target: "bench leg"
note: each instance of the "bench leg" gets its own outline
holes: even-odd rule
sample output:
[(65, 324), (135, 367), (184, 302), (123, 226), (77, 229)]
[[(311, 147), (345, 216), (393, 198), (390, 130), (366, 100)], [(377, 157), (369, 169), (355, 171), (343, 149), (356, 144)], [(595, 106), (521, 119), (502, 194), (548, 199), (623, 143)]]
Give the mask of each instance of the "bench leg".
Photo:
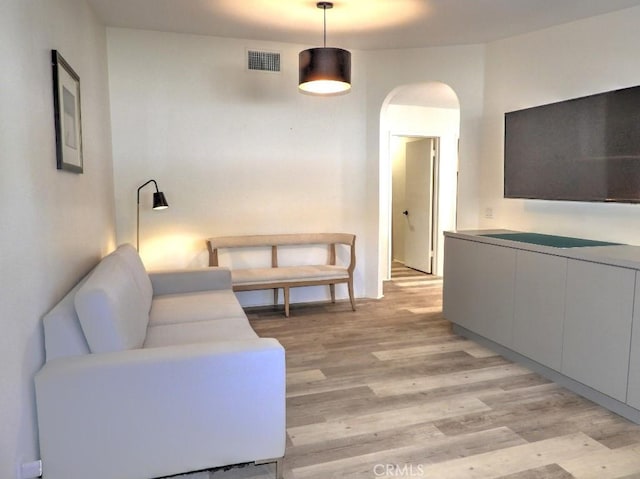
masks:
[(353, 281), (351, 278), (348, 282), (348, 292), (352, 308), (353, 312), (354, 311), (356, 310), (354, 294)]
[(335, 284), (330, 284), (329, 286), (330, 290), (331, 302), (334, 303), (335, 303)]
[(274, 288), (273, 291), (274, 302), (274, 306), (277, 306), (278, 304), (278, 288)]
[(289, 289), (288, 287), (284, 287), (283, 289), (284, 297), (285, 315), (288, 319), (289, 315)]

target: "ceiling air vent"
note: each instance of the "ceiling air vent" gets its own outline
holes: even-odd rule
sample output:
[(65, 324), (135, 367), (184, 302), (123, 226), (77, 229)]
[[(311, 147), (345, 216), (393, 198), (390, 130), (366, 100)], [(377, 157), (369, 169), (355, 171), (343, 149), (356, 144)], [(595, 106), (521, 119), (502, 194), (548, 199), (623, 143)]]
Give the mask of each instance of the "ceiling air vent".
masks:
[(280, 72), (280, 53), (274, 52), (269, 52), (252, 50), (248, 50), (248, 69), (251, 70), (257, 71)]

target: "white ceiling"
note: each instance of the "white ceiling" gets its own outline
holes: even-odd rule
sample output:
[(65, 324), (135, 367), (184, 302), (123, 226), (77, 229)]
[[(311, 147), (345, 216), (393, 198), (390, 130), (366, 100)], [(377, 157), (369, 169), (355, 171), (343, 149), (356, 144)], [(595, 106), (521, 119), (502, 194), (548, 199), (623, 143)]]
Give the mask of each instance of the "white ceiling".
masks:
[[(333, 9), (327, 11), (327, 45), (361, 50), (437, 46), (482, 43), (638, 5), (640, 0), (335, 0)], [(107, 26), (111, 26), (281, 42), (315, 46), (322, 46), (323, 12), (316, 7), (316, 0), (87, 0)]]

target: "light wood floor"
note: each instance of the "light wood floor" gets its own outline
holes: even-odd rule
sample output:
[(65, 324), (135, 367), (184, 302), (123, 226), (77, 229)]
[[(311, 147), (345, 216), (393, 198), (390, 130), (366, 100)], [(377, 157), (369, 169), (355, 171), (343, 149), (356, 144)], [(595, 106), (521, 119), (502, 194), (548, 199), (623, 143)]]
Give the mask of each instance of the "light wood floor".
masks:
[[(471, 342), (451, 333), (450, 325), (441, 314), (442, 281), (396, 265), (382, 300), (358, 300), (356, 313), (351, 311), (347, 301), (331, 305), (293, 305), (289, 320), (271, 309), (252, 310), (247, 314), (259, 335), (278, 338), (287, 351), (287, 445), (284, 474), (287, 479), (422, 477), (432, 479), (481, 478), (521, 479), (616, 478), (640, 478), (640, 427)], [(271, 466), (249, 466), (203, 473), (206, 479), (274, 478)]]

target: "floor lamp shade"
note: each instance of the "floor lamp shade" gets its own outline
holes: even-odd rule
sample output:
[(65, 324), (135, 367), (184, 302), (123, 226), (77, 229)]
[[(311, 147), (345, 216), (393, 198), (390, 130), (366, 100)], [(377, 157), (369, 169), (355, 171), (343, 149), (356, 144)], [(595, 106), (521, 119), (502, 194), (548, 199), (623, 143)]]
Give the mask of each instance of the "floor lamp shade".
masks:
[(345, 49), (330, 47), (319, 47), (305, 50), (299, 53), (299, 89), (304, 92), (315, 94), (332, 94), (346, 92), (351, 89), (351, 53)]
[(163, 192), (158, 191), (153, 193), (153, 209), (155, 210), (159, 210), (168, 208), (168, 204), (164, 194)]

